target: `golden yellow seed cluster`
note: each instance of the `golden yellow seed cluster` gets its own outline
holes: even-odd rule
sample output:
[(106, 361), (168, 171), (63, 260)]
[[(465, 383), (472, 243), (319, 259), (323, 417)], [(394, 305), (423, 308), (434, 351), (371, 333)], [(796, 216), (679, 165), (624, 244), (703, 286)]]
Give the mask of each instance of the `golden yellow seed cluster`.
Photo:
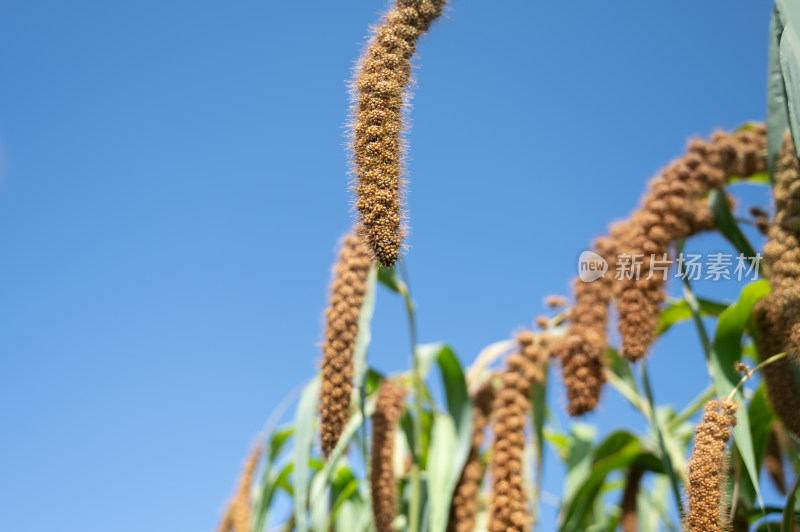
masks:
[(733, 402), (727, 401), (711, 401), (706, 404), (703, 421), (696, 427), (694, 448), (688, 464), (689, 474), (689, 481), (687, 490), (689, 510), (685, 519), (684, 528), (687, 532), (720, 532), (727, 529), (727, 514), (722, 507), (722, 486), (725, 479), (725, 446), (730, 437), (732, 428), (736, 423), (736, 415), (737, 405)]
[(620, 506), (620, 530), (623, 532), (637, 532), (639, 528), (638, 525), (638, 504), (637, 497), (642, 478), (644, 474), (644, 470), (634, 466), (628, 472), (622, 500)]
[(547, 337), (543, 334), (537, 337), (530, 330), (518, 334), (519, 351), (508, 358), (506, 368), (500, 375), (501, 385), (493, 404), (492, 419), (493, 439), (490, 467), (492, 478), (492, 494), (490, 506), (489, 532), (520, 532), (530, 530), (532, 523), (523, 479), (522, 464), (525, 442), (525, 421), (530, 403), (531, 386), (544, 381), (544, 367), (549, 357), (551, 348)]
[(256, 444), (247, 459), (240, 479), (236, 495), (231, 502), (224, 515), (218, 528), (218, 532), (250, 532), (251, 526), (251, 500), (250, 502), (251, 488), (261, 454), (262, 445)]
[(349, 418), (350, 399), (353, 387), (353, 362), (352, 358), (357, 334), (360, 311), (366, 291), (370, 264), (370, 255), (360, 236), (352, 234), (344, 238), (338, 260), (335, 266), (329, 306), (326, 317), (327, 323), (323, 348), (322, 373), (322, 381), (320, 395), (320, 411), (321, 417), (320, 432), (323, 451), (327, 457), (335, 447)]
[(410, 59), (414, 54), (418, 38), (441, 13), (445, 0), (397, 0), (395, 6), (386, 16), (361, 62), (361, 67), (355, 86), (356, 97), (353, 148), (357, 198), (356, 205), (360, 215), (365, 237), (374, 255), (384, 266), (391, 267), (397, 259), (401, 250), (403, 237), (402, 219), (403, 155), (402, 128), (403, 98), (411, 73)]
[[(672, 242), (713, 226), (713, 219), (703, 198), (712, 189), (722, 187), (731, 176), (747, 177), (766, 170), (766, 148), (765, 127), (760, 126), (739, 131), (732, 135), (722, 132), (715, 133), (709, 143), (699, 139), (691, 141), (686, 155), (673, 162), (652, 180), (640, 208), (629, 218), (626, 238), (618, 242), (618, 249), (626, 271), (615, 285), (623, 354), (632, 362), (644, 356), (653, 339), (659, 316), (659, 307), (665, 296), (664, 289), (667, 272), (663, 267), (669, 262), (669, 247)], [(638, 257), (641, 261), (639, 268), (641, 275), (636, 279), (636, 268), (631, 268), (632, 260), (624, 257)]]
[(372, 417), (372, 441), (370, 482), (373, 510), (377, 532), (391, 532), (397, 509), (397, 487), (393, 469), (394, 461), (394, 438), (395, 428), (401, 418), (404, 408), (405, 388), (394, 380), (386, 380), (381, 383), (375, 412)]
[(484, 438), (484, 432), (488, 424), (494, 398), (494, 389), (490, 382), (486, 382), (477, 392), (473, 398), (472, 417), (473, 421), (472, 430), (473, 435), (472, 444), (467, 460), (454, 493), (447, 529), (448, 532), (474, 532), (478, 510), (478, 497), (484, 473), (484, 468), (480, 458), (480, 451)]

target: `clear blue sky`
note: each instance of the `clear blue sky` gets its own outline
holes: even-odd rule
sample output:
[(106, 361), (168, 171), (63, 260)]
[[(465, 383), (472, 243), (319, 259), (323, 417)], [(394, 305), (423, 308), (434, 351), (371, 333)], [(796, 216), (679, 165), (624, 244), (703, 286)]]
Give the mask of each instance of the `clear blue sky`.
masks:
[[(350, 225), (345, 129), (349, 102), (345, 84), (371, 25), (386, 6), (382, 1), (313, 2), (215, 1), (132, 2), (9, 0), (0, 6), (0, 522), (15, 532), (202, 531), (213, 529), (250, 443), (280, 399), (316, 370), (330, 267), (338, 238)], [(684, 149), (686, 137), (764, 117), (768, 1), (558, 2), (457, 0), (421, 43), (410, 135), (410, 250), (407, 260), (419, 313), (421, 341), (449, 341), (466, 363), (484, 346), (531, 322), (547, 294), (567, 292), (579, 252), (614, 219), (626, 216), (641, 196), (645, 180)], [(681, 403), (707, 383), (697, 343), (687, 325), (660, 342), (651, 360), (659, 397)], [(407, 368), (408, 349), (401, 303), (380, 293), (370, 362), (386, 373)], [(599, 413), (587, 419), (608, 428), (637, 417), (609, 392)]]

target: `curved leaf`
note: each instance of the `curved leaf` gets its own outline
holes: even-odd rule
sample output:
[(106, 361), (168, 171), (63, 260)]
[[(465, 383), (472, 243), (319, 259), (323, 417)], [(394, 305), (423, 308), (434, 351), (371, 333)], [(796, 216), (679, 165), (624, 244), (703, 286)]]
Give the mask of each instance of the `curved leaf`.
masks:
[(320, 379), (317, 375), (304, 389), (299, 402), (294, 425), (296, 431), (294, 461), (295, 461), (294, 480), (295, 501), (294, 508), (295, 525), (297, 532), (308, 532), (307, 511), (309, 484), (309, 460), (315, 432), (315, 423), (317, 406), (320, 390)]

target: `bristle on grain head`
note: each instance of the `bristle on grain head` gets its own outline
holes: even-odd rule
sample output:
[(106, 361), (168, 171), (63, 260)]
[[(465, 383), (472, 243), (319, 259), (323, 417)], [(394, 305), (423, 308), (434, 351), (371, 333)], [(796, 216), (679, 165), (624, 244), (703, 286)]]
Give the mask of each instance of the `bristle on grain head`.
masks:
[(384, 380), (381, 384), (375, 411), (372, 417), (372, 438), (370, 484), (372, 495), (372, 503), (376, 527), (378, 532), (390, 532), (397, 512), (397, 487), (393, 469), (394, 459), (394, 437), (395, 429), (403, 413), (404, 408), (405, 388), (400, 384), (392, 380)]
[(502, 385), (495, 398), (492, 415), (492, 426), (494, 434), (492, 445), (490, 468), (492, 479), (492, 490), (490, 504), (489, 532), (521, 532), (530, 530), (532, 521), (523, 480), (522, 464), (525, 442), (525, 422), (529, 401), (529, 396), (521, 391), (526, 388), (521, 374), (509, 368), (501, 376)]
[(415, 51), (418, 38), (441, 13), (445, 0), (397, 0), (394, 8), (386, 15), (361, 61), (360, 70), (354, 84), (355, 99), (353, 141), (352, 148), (354, 161), (355, 185), (357, 196), (356, 205), (367, 241), (375, 257), (386, 267), (391, 267), (399, 257), (403, 243), (403, 142), (402, 138), (404, 97), (411, 73), (410, 60)]
[(722, 503), (722, 488), (726, 477), (725, 458), (726, 444), (730, 438), (732, 428), (736, 423), (736, 403), (729, 401), (710, 401), (706, 406), (703, 420), (698, 424), (695, 434), (694, 448), (688, 465), (689, 481), (687, 490), (689, 511), (684, 523), (684, 529), (688, 532), (721, 532), (728, 529), (728, 512), (725, 512)]
[(325, 456), (329, 456), (335, 447), (349, 418), (350, 399), (353, 387), (353, 355), (357, 333), (360, 311), (367, 288), (367, 282), (370, 266), (370, 255), (360, 236), (352, 234), (344, 238), (338, 260), (335, 266), (329, 306), (326, 317), (327, 323), (323, 347), (322, 380), (320, 395), (320, 432), (322, 448)]
[(670, 264), (669, 245), (677, 240), (713, 227), (713, 218), (704, 198), (710, 190), (720, 188), (734, 175), (745, 179), (766, 169), (766, 140), (763, 125), (731, 134), (716, 132), (710, 142), (698, 139), (691, 141), (686, 154), (669, 165), (653, 179), (639, 209), (631, 215), (625, 237), (619, 240), (618, 249), (622, 262), (621, 280), (615, 284), (623, 355), (631, 361), (637, 361), (644, 356), (653, 340), (658, 320), (660, 306), (665, 297), (666, 268)]
[(447, 532), (474, 532), (476, 524), (476, 517), (478, 513), (478, 497), (484, 473), (484, 469), (480, 457), (480, 451), (484, 438), (484, 431), (488, 425), (495, 393), (494, 388), (490, 382), (486, 382), (477, 392), (473, 398), (472, 417), (473, 422), (472, 429), (473, 438), (470, 452), (454, 493), (447, 528)]

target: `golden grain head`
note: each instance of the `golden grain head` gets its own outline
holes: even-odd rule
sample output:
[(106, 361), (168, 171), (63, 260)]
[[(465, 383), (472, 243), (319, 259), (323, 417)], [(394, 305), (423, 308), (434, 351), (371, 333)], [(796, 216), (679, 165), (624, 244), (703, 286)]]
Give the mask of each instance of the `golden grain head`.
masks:
[(722, 508), (722, 488), (726, 479), (725, 456), (726, 444), (730, 438), (732, 428), (736, 423), (736, 403), (729, 401), (711, 401), (706, 404), (703, 420), (698, 425), (695, 433), (694, 448), (688, 464), (688, 472), (689, 480), (687, 490), (689, 510), (685, 520), (685, 529), (689, 532), (721, 532), (728, 527), (728, 514)]
[(350, 402), (353, 386), (353, 356), (358, 328), (360, 311), (367, 288), (367, 281), (370, 265), (369, 252), (359, 235), (351, 234), (344, 238), (338, 260), (335, 266), (329, 306), (326, 315), (327, 324), (323, 346), (322, 377), (320, 396), (320, 435), (323, 452), (327, 457), (335, 447), (349, 418)]
[(355, 178), (356, 202), (364, 237), (374, 257), (387, 267), (391, 267), (400, 256), (404, 237), (403, 222), (403, 142), (402, 138), (404, 97), (411, 71), (410, 59), (414, 53), (419, 36), (427, 30), (433, 20), (441, 13), (444, 1), (399, 1), (383, 20), (361, 62), (361, 69), (353, 86), (356, 94), (352, 148)]
[(372, 440), (370, 482), (374, 518), (378, 532), (390, 532), (397, 510), (397, 486), (393, 471), (394, 457), (394, 436), (395, 428), (401, 417), (404, 409), (405, 389), (402, 385), (392, 380), (386, 380), (381, 383), (375, 412), (372, 417)]

